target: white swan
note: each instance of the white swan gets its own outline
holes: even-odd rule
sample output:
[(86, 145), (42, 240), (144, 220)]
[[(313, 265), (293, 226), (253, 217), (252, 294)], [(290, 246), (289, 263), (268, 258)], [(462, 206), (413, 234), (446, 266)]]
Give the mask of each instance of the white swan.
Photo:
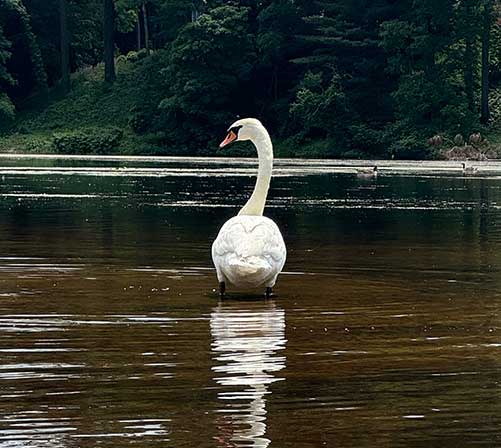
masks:
[(272, 173), (273, 157), (272, 143), (269, 134), (259, 120), (248, 118), (236, 121), (229, 129), (226, 139), (220, 144), (221, 148), (235, 141), (250, 140), (255, 146), (258, 152), (259, 166), (257, 181), (252, 195), (238, 215), (230, 219), (222, 226), (217, 237), (212, 246), (212, 258), (216, 269), (220, 293), (223, 297), (227, 282), (239, 288), (251, 288), (266, 287), (266, 297), (270, 296), (278, 276), (284, 265), (286, 257), (286, 247), (282, 236), (276, 224), (269, 218), (262, 216), (267, 196)]

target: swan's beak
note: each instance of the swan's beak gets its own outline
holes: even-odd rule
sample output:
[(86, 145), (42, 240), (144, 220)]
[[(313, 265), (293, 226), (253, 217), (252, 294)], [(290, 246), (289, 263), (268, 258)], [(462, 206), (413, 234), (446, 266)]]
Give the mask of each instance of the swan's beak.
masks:
[(218, 146), (221, 148), (222, 148), (229, 144), (235, 140), (236, 140), (237, 136), (233, 131), (229, 131), (228, 135), (226, 137), (223, 142)]

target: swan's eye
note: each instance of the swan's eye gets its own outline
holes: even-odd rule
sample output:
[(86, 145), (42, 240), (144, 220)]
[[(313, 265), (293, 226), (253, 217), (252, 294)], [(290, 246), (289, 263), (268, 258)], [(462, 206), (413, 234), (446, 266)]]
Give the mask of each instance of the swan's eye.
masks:
[(234, 132), (234, 134), (238, 137), (240, 129), (244, 126), (241, 125), (240, 126), (236, 126), (231, 128), (230, 131)]

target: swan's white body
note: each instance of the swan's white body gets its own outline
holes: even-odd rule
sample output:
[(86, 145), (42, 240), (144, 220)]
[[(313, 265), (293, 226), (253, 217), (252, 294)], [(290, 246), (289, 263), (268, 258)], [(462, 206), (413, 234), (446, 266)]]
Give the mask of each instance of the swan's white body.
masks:
[(248, 288), (261, 287), (273, 287), (284, 265), (286, 256), (286, 248), (281, 234), (276, 224), (270, 219), (263, 216), (240, 215), (230, 219), (224, 224), (212, 246), (212, 256), (216, 269), (219, 282), (228, 282), (238, 287)]
[(286, 257), (286, 247), (282, 236), (276, 224), (269, 218), (262, 216), (271, 179), (273, 159), (272, 143), (268, 133), (259, 121), (254, 119), (244, 119), (236, 122), (231, 128), (239, 128), (238, 140), (251, 140), (256, 147), (259, 159), (259, 168), (257, 182), (252, 196), (237, 216), (233, 217), (224, 224), (212, 246), (212, 257), (217, 273), (219, 283), (228, 283), (241, 288), (273, 287), (284, 265)]

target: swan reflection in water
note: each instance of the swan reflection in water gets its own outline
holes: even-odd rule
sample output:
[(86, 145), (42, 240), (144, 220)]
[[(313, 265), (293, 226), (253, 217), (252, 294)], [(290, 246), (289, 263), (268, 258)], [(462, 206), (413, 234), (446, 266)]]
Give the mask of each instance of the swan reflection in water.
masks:
[(218, 396), (221, 405), (218, 410), (216, 439), (221, 447), (254, 447), (265, 448), (270, 444), (270, 440), (264, 437), (266, 433), (266, 395), (271, 393), (269, 388), (272, 383), (285, 379), (276, 374), (285, 367), (286, 360), (283, 351), (286, 345), (285, 332), (285, 314), (283, 309), (277, 308), (273, 301), (264, 302), (228, 303), (221, 302), (212, 312), (210, 321), (214, 364), (215, 380), (220, 386)]

